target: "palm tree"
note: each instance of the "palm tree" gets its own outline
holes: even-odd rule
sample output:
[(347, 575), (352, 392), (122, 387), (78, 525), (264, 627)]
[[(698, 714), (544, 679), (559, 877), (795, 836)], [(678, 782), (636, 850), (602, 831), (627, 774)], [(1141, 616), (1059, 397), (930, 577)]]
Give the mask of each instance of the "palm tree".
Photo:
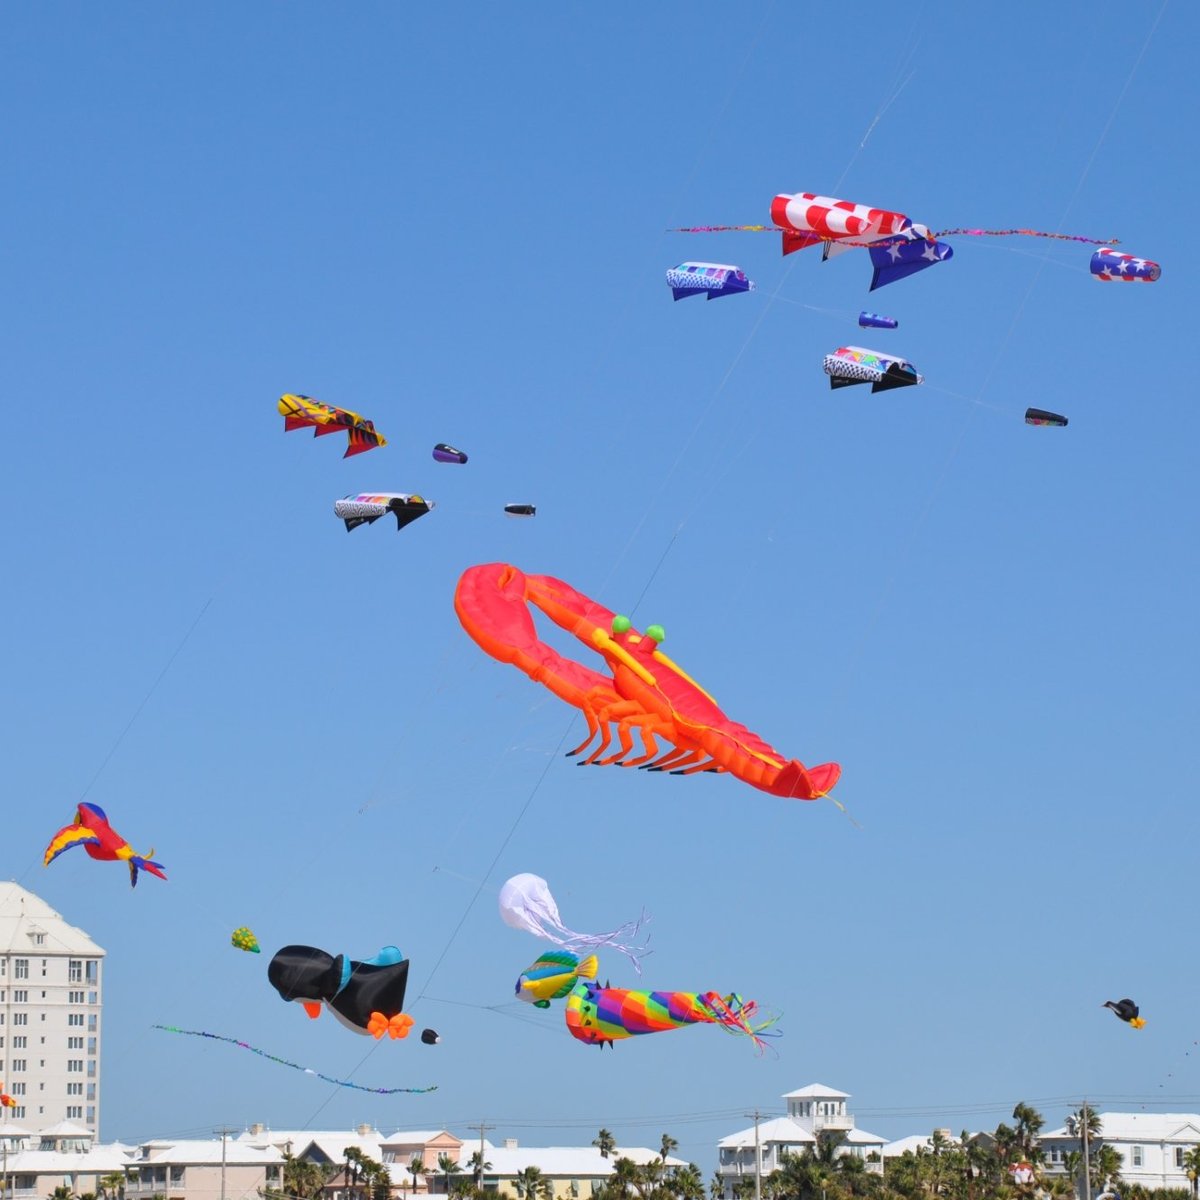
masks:
[(1194, 1199), (1200, 1194), (1200, 1144), (1187, 1151), (1183, 1156), (1182, 1165), (1186, 1172), (1191, 1185), (1191, 1192)]
[(531, 1165), (523, 1169), (514, 1176), (513, 1185), (519, 1200), (551, 1200), (553, 1193), (553, 1182), (542, 1174), (540, 1168)]
[(1120, 1153), (1112, 1146), (1102, 1144), (1090, 1154), (1092, 1184), (1093, 1188), (1118, 1184), (1120, 1180), (1120, 1171), (1122, 1160)]
[(1022, 1158), (1032, 1163), (1039, 1163), (1042, 1158), (1042, 1152), (1038, 1143), (1038, 1136), (1045, 1123), (1042, 1114), (1022, 1101), (1014, 1108), (1012, 1116), (1016, 1123), (1015, 1134), (1020, 1147)]
[(98, 1181), (98, 1193), (107, 1200), (113, 1200), (123, 1197), (125, 1178), (121, 1172), (112, 1172), (101, 1177)]
[(670, 1174), (668, 1184), (670, 1190), (678, 1200), (705, 1200), (703, 1178), (699, 1168), (696, 1164), (690, 1163), (686, 1166), (673, 1168)]
[(679, 1146), (677, 1140), (664, 1133), (661, 1139), (660, 1157), (664, 1165), (668, 1156)]
[(630, 1196), (631, 1191), (640, 1197), (644, 1194), (644, 1177), (637, 1164), (627, 1157), (619, 1157), (614, 1161), (611, 1182), (614, 1190), (617, 1195), (624, 1198)]
[(484, 1172), (491, 1169), (492, 1165), (490, 1161), (486, 1161), (482, 1150), (475, 1150), (468, 1159), (468, 1165), (471, 1169), (476, 1187), (482, 1189)]
[(73, 1192), (69, 1187), (64, 1185), (56, 1187), (50, 1194), (49, 1200), (75, 1200)]
[(599, 1149), (601, 1156), (606, 1159), (617, 1148), (617, 1144), (613, 1135), (606, 1129), (602, 1128), (591, 1144)]
[(440, 1153), (437, 1160), (437, 1169), (443, 1174), (445, 1193), (450, 1194), (450, 1182), (451, 1176), (460, 1173), (462, 1169), (458, 1162), (445, 1153)]
[(416, 1194), (418, 1190), (418, 1179), (426, 1175), (427, 1171), (421, 1154), (413, 1155), (407, 1168), (407, 1172), (412, 1175), (413, 1181), (413, 1193)]

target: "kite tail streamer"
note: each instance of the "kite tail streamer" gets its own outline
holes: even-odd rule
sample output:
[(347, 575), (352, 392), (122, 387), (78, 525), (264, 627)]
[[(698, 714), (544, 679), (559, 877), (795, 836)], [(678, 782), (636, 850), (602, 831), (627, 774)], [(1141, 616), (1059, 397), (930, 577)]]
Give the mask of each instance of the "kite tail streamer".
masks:
[(650, 918), (644, 911), (637, 920), (628, 922), (607, 933), (589, 934), (572, 931), (560, 922), (553, 922), (545, 918), (538, 922), (543, 931), (543, 937), (574, 952), (582, 950), (593, 951), (603, 948), (610, 948), (628, 957), (638, 975), (642, 973), (641, 958), (652, 952), (647, 945), (648, 939), (640, 943), (626, 944), (627, 940), (637, 937), (643, 924), (649, 922)]
[[(1121, 244), (1118, 238), (1096, 239), (1083, 236), (1021, 228), (991, 230), (966, 227), (946, 229), (930, 236), (934, 239), (949, 236), (966, 236), (999, 237), (1021, 235), (1076, 242), (1092, 245), (1116, 245)], [(796, 231), (777, 226), (759, 224), (755, 225), (719, 225), (671, 228), (666, 231), (674, 233), (753, 232), (787, 233)], [(857, 246), (864, 247), (877, 244), (880, 239), (871, 242), (847, 238), (837, 238), (836, 243), (843, 246)]]
[(1046, 232), (1022, 228), (999, 230), (991, 230), (968, 228), (956, 228), (939, 231), (934, 237), (953, 236), (975, 236), (998, 237), (1018, 235), (1077, 242), (1094, 245), (1111, 245), (1120, 244), (1119, 239), (1097, 239), (1054, 232)]
[(235, 1038), (204, 1031), (191, 1030), (155, 1023), (152, 1028), (168, 1032), (220, 1041), (248, 1050), (257, 1055), (274, 1062), (313, 1076), (326, 1082), (339, 1086), (381, 1095), (389, 1095), (401, 1093), (414, 1094), (423, 1094), (437, 1090), (436, 1086), (421, 1088), (380, 1088), (365, 1086), (330, 1076), (274, 1055)]
[[(762, 1035), (778, 1022), (778, 1016), (763, 1013), (756, 1001), (746, 1001), (736, 992), (723, 998), (713, 991), (699, 997), (704, 1008), (712, 1015), (713, 1021), (732, 1034), (750, 1037), (760, 1054), (768, 1047)], [(781, 1032), (776, 1031), (766, 1036), (779, 1037)], [(756, 1023), (754, 1017), (763, 1017)]]

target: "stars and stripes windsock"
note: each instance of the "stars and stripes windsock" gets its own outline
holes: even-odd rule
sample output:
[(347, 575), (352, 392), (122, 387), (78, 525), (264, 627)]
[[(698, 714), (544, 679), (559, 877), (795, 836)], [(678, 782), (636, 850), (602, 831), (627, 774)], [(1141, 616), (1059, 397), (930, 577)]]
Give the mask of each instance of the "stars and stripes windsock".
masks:
[(1106, 246), (1094, 252), (1090, 264), (1090, 272), (1102, 281), (1110, 281), (1115, 280), (1153, 282), (1160, 277), (1161, 269), (1158, 263), (1114, 250)]

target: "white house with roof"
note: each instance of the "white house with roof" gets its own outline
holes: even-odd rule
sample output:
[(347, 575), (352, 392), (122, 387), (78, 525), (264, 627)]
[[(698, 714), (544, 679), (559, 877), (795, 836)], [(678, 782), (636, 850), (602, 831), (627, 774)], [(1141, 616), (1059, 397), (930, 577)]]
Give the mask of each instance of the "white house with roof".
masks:
[(550, 1181), (555, 1200), (585, 1200), (612, 1177), (617, 1159), (626, 1158), (641, 1166), (654, 1162), (662, 1163), (665, 1169), (688, 1166), (685, 1161), (669, 1156), (664, 1160), (660, 1153), (649, 1148), (619, 1146), (605, 1158), (596, 1147), (521, 1147), (516, 1139), (506, 1139), (499, 1145), (484, 1141), (485, 1168), (482, 1186), (506, 1196), (515, 1196), (514, 1180), (527, 1167), (537, 1167), (542, 1177)]
[(724, 1197), (728, 1200), (733, 1196), (736, 1183), (743, 1178), (753, 1178), (756, 1170), (756, 1145), (758, 1149), (757, 1169), (765, 1176), (780, 1168), (783, 1154), (802, 1154), (807, 1150), (815, 1152), (820, 1138), (835, 1139), (837, 1156), (852, 1155), (864, 1159), (869, 1170), (882, 1172), (882, 1155), (887, 1139), (858, 1128), (846, 1105), (850, 1095), (821, 1084), (812, 1084), (783, 1095), (787, 1115), (761, 1119), (757, 1124), (722, 1138), (718, 1143), (718, 1174), (724, 1185)]
[[(1102, 1143), (1115, 1149), (1121, 1157), (1120, 1179), (1127, 1184), (1137, 1183), (1149, 1188), (1177, 1187), (1190, 1188), (1190, 1183), (1183, 1165), (1184, 1154), (1190, 1149), (1200, 1144), (1200, 1115), (1184, 1113), (1136, 1113), (1104, 1112), (1097, 1114), (1100, 1122), (1100, 1135), (1091, 1144)], [(1047, 1174), (1063, 1173), (1065, 1154), (1081, 1150), (1081, 1139), (1066, 1126), (1040, 1135), (1039, 1140), (1045, 1155), (1043, 1169)]]
[[(447, 1155), (465, 1170), (467, 1156), (462, 1139), (444, 1130), (398, 1131), (387, 1136), (371, 1125), (364, 1124), (351, 1131), (314, 1131), (272, 1130), (264, 1124), (253, 1124), (237, 1138), (238, 1142), (259, 1146), (272, 1146), (284, 1153), (335, 1168), (344, 1163), (347, 1149), (356, 1148), (365, 1155), (387, 1167), (393, 1188), (405, 1196), (439, 1191), (436, 1173), (439, 1157)], [(341, 1200), (347, 1185), (344, 1177), (334, 1175), (327, 1189), (329, 1200)], [(411, 1165), (418, 1158), (424, 1173), (412, 1174)]]
[(94, 1138), (99, 1128), (100, 1060), (103, 950), (82, 930), (71, 925), (47, 903), (14, 882), (0, 883), (0, 1076), (17, 1107), (4, 1109), (5, 1117), (36, 1133), (65, 1121), (73, 1122)]

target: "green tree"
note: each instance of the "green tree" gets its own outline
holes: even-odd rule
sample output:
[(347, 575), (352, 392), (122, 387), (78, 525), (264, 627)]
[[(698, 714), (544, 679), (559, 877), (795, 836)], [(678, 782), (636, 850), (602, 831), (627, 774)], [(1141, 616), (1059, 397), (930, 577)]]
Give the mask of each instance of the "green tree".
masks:
[(460, 1173), (462, 1169), (458, 1162), (453, 1159), (449, 1154), (441, 1153), (437, 1159), (437, 1170), (443, 1174), (445, 1194), (449, 1195), (450, 1189), (451, 1176)]
[(64, 1185), (55, 1188), (49, 1195), (49, 1200), (75, 1200), (74, 1194), (70, 1188)]
[(664, 1132), (661, 1139), (660, 1157), (664, 1165), (667, 1158), (674, 1150), (678, 1148), (678, 1141)]
[(668, 1177), (667, 1186), (671, 1193), (680, 1200), (705, 1200), (705, 1192), (703, 1178), (699, 1167), (692, 1162), (686, 1166), (673, 1168)]
[(519, 1200), (552, 1200), (553, 1194), (553, 1184), (551, 1180), (543, 1175), (540, 1169), (536, 1166), (531, 1165), (518, 1172), (514, 1178), (513, 1185)]
[(1034, 1164), (1040, 1163), (1043, 1156), (1038, 1140), (1039, 1135), (1045, 1123), (1041, 1114), (1035, 1109), (1021, 1101), (1014, 1109), (1012, 1116), (1016, 1124), (1014, 1132), (1022, 1159)]
[(1097, 1147), (1093, 1148), (1090, 1153), (1091, 1179), (1093, 1189), (1097, 1190), (1109, 1186), (1117, 1186), (1120, 1182), (1120, 1169), (1122, 1165), (1121, 1154), (1113, 1147), (1102, 1143)]
[(601, 1128), (597, 1136), (591, 1143), (594, 1147), (598, 1148), (602, 1157), (607, 1159), (613, 1151), (617, 1148), (617, 1144), (613, 1135), (607, 1129)]
[(468, 1165), (471, 1170), (476, 1187), (482, 1190), (484, 1173), (492, 1168), (491, 1161), (486, 1161), (484, 1153), (480, 1150), (476, 1150), (469, 1156)]
[(120, 1172), (114, 1172), (101, 1176), (98, 1182), (98, 1193), (107, 1200), (121, 1200), (124, 1194), (125, 1176)]
[(1182, 1165), (1188, 1177), (1191, 1187), (1191, 1193), (1194, 1198), (1200, 1195), (1200, 1144), (1193, 1147), (1184, 1153)]
[(615, 1193), (618, 1197), (627, 1198), (633, 1193), (640, 1197), (644, 1194), (645, 1177), (637, 1164), (627, 1157), (618, 1157), (614, 1162), (611, 1183)]
[(413, 1177), (413, 1192), (414, 1196), (418, 1190), (418, 1179), (427, 1175), (427, 1169), (424, 1164), (423, 1156), (420, 1154), (415, 1154), (411, 1158), (406, 1171)]

